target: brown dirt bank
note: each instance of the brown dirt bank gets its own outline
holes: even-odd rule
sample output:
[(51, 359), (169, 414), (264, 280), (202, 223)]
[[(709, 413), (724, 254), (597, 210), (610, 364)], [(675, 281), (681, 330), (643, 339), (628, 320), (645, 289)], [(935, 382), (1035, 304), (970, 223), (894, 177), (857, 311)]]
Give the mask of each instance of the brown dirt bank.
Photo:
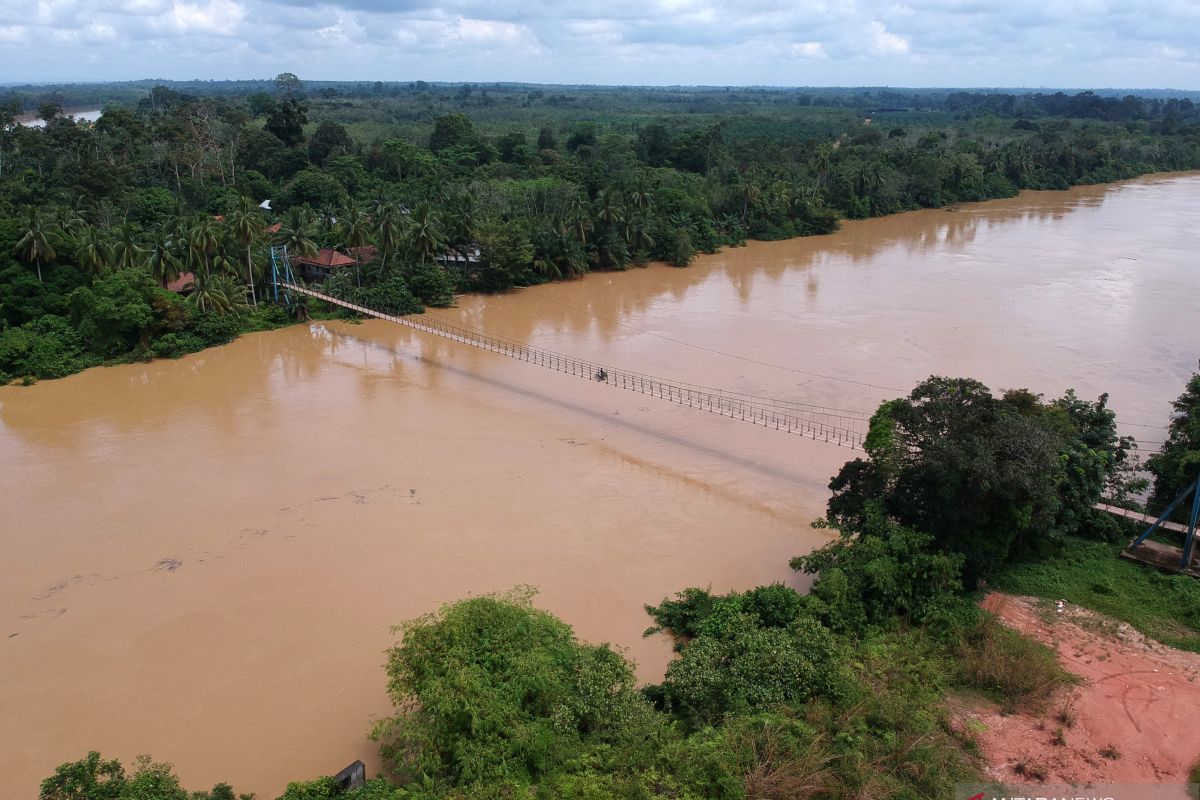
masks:
[(1200, 716), (1200, 654), (1178, 651), (1150, 640), (1128, 626), (1067, 603), (1060, 611), (1040, 600), (994, 593), (985, 598), (984, 607), (996, 614), (1005, 624), (1056, 649), (1063, 666), (1082, 679), (1078, 685), (1059, 691), (1040, 713), (1004, 714), (992, 707), (959, 714), (960, 722), (977, 738), (989, 766), (990, 779), (1047, 783), (1183, 783), (1200, 753), (1200, 728), (1194, 724)]

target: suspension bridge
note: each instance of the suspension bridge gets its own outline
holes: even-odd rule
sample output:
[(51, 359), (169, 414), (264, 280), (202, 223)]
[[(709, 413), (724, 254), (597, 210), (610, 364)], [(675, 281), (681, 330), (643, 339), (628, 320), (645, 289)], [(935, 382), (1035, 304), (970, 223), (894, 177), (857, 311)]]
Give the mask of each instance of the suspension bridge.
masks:
[(285, 249), (272, 247), (271, 252), (275, 297), (278, 302), (281, 292), (313, 298), (366, 316), (399, 324), (409, 328), (519, 360), (534, 365), (615, 388), (653, 396), (672, 403), (759, 426), (853, 449), (861, 449), (869, 427), (870, 414), (717, 389), (663, 378), (555, 352), (426, 315), (401, 314), (394, 309), (360, 303), (302, 284), (293, 274)]
[[(717, 389), (658, 377), (537, 347), (427, 315), (404, 314), (395, 309), (356, 302), (300, 283), (292, 271), (285, 248), (271, 247), (275, 299), (287, 301), (289, 294), (312, 298), (368, 316), (559, 372), (612, 387), (657, 397), (668, 402), (774, 430), (852, 449), (862, 449), (869, 427), (870, 414)], [(1102, 502), (1094, 504), (1095, 509), (1150, 526), (1122, 554), (1127, 558), (1200, 577), (1200, 571), (1192, 568), (1192, 556), (1200, 520), (1200, 478), (1190, 492), (1195, 494), (1188, 526), (1167, 519), (1188, 492), (1181, 494), (1159, 518)], [(1151, 532), (1162, 529), (1184, 534), (1185, 544), (1182, 550), (1147, 540)]]

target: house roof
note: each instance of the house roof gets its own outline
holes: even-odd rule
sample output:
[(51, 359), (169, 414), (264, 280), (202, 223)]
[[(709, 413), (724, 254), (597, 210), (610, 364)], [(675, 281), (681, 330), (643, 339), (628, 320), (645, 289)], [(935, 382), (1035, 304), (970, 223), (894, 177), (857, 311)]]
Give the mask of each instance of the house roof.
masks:
[(378, 253), (377, 248), (373, 245), (364, 245), (362, 246), (345, 248), (350, 256), (356, 257), (363, 263), (372, 261), (376, 258)]
[(347, 266), (351, 266), (356, 263), (354, 259), (331, 248), (326, 248), (311, 256), (298, 256), (294, 259), (296, 263), (326, 269), (332, 269)]
[(180, 274), (176, 279), (167, 283), (166, 289), (178, 293), (188, 289), (194, 288), (195, 274), (190, 272), (186, 272)]

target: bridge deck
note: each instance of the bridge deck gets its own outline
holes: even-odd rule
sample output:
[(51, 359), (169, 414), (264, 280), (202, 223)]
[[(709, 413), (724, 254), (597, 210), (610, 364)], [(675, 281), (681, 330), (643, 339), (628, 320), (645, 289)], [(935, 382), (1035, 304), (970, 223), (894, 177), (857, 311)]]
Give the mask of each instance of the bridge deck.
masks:
[[(1103, 503), (1097, 503), (1093, 508), (1103, 511), (1134, 521), (1150, 525), (1157, 521), (1157, 517)], [(1159, 527), (1181, 533), (1187, 533), (1187, 526), (1176, 522), (1166, 521)]]
[(861, 448), (869, 425), (869, 415), (865, 413), (824, 407), (727, 391), (669, 380), (581, 359), (498, 337), (426, 315), (400, 315), (367, 306), (290, 282), (280, 281), (278, 285), (288, 291), (314, 298), (364, 315), (397, 323), (421, 331), (609, 386), (655, 396), (667, 401), (768, 428), (850, 448)]
[(1150, 566), (1164, 572), (1181, 573), (1194, 577), (1200, 577), (1200, 573), (1197, 569), (1197, 555), (1193, 555), (1192, 561), (1187, 569), (1181, 569), (1183, 554), (1182, 548), (1148, 539), (1133, 550), (1126, 549), (1121, 551), (1120, 556), (1126, 560)]

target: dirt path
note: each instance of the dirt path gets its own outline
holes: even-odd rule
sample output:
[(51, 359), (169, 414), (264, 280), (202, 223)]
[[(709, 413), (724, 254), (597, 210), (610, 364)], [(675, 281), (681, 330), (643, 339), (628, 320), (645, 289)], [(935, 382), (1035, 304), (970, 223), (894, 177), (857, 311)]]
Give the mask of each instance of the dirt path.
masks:
[(1033, 599), (992, 593), (983, 604), (1007, 625), (1055, 648), (1065, 668), (1082, 678), (1080, 684), (1058, 693), (1040, 713), (1003, 714), (997, 709), (977, 709), (960, 720), (978, 739), (993, 779), (1075, 783), (1109, 782), (1140, 783), (1184, 782), (1200, 751), (1200, 654), (1178, 651), (1148, 639), (1128, 626), (1066, 603), (1060, 608)]

